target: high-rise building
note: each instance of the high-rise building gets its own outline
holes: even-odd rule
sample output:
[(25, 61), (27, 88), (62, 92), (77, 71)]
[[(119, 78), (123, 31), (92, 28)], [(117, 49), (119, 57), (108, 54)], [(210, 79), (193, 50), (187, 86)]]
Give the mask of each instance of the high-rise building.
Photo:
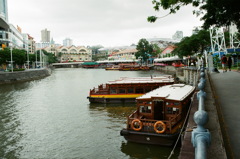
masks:
[(8, 13), (7, 0), (0, 0), (0, 18), (4, 19), (7, 23), (8, 21)]
[(73, 40), (69, 38), (67, 38), (63, 40), (63, 46), (68, 46), (66, 47), (71, 46), (73, 45)]
[(46, 29), (45, 29), (41, 31), (41, 42), (44, 43), (50, 43), (50, 31), (49, 31)]
[(179, 40), (180, 41), (183, 37), (183, 32), (181, 31), (176, 31), (176, 32), (172, 37), (173, 40)]

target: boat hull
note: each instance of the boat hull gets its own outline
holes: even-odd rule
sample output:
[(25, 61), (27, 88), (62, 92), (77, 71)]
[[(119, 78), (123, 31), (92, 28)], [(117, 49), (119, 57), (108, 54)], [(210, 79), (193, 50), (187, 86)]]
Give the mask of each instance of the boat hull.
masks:
[(176, 141), (179, 134), (180, 133), (170, 134), (163, 134), (151, 133), (135, 131), (131, 130), (123, 129), (122, 131), (121, 129), (120, 135), (125, 137), (124, 138), (128, 141), (131, 142), (146, 144), (156, 145), (167, 146), (172, 146)]
[(102, 95), (98, 94), (100, 95), (92, 95), (86, 98), (90, 99), (89, 100), (89, 102), (94, 103), (134, 103), (136, 102), (136, 98), (144, 94), (122, 94), (110, 95), (104, 94), (106, 95)]
[(86, 97), (88, 98), (90, 103), (134, 103), (136, 102), (136, 98), (100, 98), (90, 97)]

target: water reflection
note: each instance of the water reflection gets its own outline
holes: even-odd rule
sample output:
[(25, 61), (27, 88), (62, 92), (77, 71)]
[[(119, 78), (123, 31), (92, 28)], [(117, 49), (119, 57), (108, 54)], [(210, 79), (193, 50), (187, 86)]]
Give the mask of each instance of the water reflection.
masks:
[[(0, 86), (0, 147), (0, 158), (8, 159), (23, 158), (96, 158), (104, 159), (109, 158), (131, 158), (131, 156), (137, 156), (139, 158), (146, 158), (146, 155), (139, 152), (139, 156), (131, 154), (131, 151), (138, 154), (138, 150), (145, 146), (138, 144), (134, 146), (123, 145), (126, 141), (120, 134), (120, 130), (126, 127), (126, 122), (127, 118), (136, 108), (136, 104), (90, 104), (87, 98), (90, 89), (100, 84), (105, 83), (110, 80), (122, 77), (137, 77), (148, 76), (157, 72), (130, 72), (111, 72), (100, 69), (57, 69), (53, 71), (52, 75), (44, 79), (21, 83)], [(160, 150), (157, 148), (150, 148), (151, 154), (156, 154), (151, 156), (158, 156)], [(165, 150), (169, 152), (171, 149)]]
[(95, 111), (106, 111), (108, 114), (107, 115), (112, 118), (123, 119), (127, 119), (126, 117), (128, 116), (136, 110), (136, 105), (134, 104), (104, 104), (90, 103), (89, 106), (90, 110)]
[[(169, 152), (171, 152), (168, 150), (171, 150), (171, 147), (165, 147), (152, 145), (140, 144), (129, 142), (122, 142), (121, 147), (121, 151), (126, 154), (129, 158), (134, 159), (151, 159), (168, 158), (170, 154)], [(172, 156), (171, 159), (174, 159), (178, 157), (176, 154), (178, 154), (180, 149), (178, 147), (175, 151), (175, 155)]]

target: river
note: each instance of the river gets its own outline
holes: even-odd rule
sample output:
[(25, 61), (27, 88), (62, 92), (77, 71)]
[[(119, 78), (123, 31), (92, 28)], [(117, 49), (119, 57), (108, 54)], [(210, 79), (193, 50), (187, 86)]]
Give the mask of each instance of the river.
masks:
[[(161, 72), (151, 71), (106, 71), (103, 69), (63, 68), (62, 68), (53, 70), (52, 75), (43, 79), (28, 82), (4, 85), (0, 85), (0, 158), (13, 159), (23, 158), (30, 159), (36, 158), (57, 159), (117, 159), (157, 159), (166, 158), (171, 154), (172, 147), (165, 147), (132, 143), (126, 141), (120, 134), (120, 130), (126, 127), (126, 117), (135, 110), (135, 104), (127, 104), (123, 105), (111, 104), (90, 104), (87, 98), (90, 89), (110, 80), (118, 79), (120, 77), (140, 77), (154, 75), (161, 75)], [(172, 158), (176, 158), (179, 152), (179, 148), (177, 148)]]

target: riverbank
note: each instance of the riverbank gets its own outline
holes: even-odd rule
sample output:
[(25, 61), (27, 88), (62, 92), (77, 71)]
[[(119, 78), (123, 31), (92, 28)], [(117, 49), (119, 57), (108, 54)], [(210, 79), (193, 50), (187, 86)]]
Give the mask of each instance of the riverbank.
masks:
[(41, 69), (32, 69), (23, 71), (13, 72), (0, 72), (0, 84), (7, 84), (11, 83), (22, 82), (34, 80), (43, 78), (48, 76), (51, 75), (51, 69), (45, 68)]

